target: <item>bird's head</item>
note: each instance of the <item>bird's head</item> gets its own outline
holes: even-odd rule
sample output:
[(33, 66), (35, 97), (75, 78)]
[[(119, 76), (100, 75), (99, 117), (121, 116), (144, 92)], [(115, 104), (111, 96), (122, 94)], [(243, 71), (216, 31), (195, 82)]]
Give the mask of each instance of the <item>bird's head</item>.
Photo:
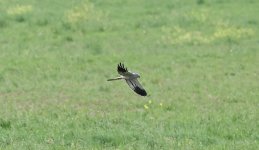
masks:
[(134, 73), (134, 75), (138, 78), (140, 78), (140, 75), (138, 73)]

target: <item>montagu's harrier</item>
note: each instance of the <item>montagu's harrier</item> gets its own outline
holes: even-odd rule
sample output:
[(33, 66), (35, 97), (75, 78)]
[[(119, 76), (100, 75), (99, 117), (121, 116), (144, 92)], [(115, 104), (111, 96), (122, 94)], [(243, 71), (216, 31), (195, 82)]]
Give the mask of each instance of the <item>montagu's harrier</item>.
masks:
[(121, 76), (113, 79), (109, 79), (106, 81), (111, 81), (125, 79), (125, 80), (131, 89), (135, 91), (138, 94), (142, 96), (146, 96), (147, 94), (147, 93), (143, 87), (142, 86), (137, 79), (138, 78), (140, 78), (140, 75), (139, 74), (128, 71), (126, 67), (121, 63), (119, 63), (117, 67), (117, 70), (120, 75)]

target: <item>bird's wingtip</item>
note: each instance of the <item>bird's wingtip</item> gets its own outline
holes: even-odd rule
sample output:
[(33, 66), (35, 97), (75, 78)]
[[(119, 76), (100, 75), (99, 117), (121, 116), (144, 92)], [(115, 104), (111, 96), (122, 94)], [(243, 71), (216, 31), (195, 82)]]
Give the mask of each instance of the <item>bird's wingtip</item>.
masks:
[(138, 94), (142, 96), (147, 96), (147, 92), (145, 90), (138, 87), (135, 87), (134, 91)]

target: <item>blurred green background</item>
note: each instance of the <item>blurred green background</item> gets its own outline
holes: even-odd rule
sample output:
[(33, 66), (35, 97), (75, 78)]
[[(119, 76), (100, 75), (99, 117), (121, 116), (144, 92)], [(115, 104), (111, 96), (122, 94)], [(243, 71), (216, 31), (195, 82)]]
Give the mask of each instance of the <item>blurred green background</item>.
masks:
[[(258, 24), (259, 0), (160, 0), (109, 0), (105, 1), (99, 0), (56, 1), (50, 0), (39, 1), (27, 0), (0, 0), (0, 149), (180, 149), (259, 149), (259, 131), (259, 56), (258, 52), (259, 42)], [(130, 70), (138, 72), (141, 76), (140, 81), (148, 93), (148, 97), (137, 96), (124, 82), (107, 82), (106, 80), (117, 75), (116, 67), (119, 62), (123, 62)]]

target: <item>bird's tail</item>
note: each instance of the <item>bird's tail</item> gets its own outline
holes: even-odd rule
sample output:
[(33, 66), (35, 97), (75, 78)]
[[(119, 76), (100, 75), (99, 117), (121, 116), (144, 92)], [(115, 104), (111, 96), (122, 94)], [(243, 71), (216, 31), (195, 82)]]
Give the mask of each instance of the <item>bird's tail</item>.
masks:
[(108, 81), (112, 81), (116, 80), (125, 79), (122, 77), (118, 77), (116, 78), (106, 80)]

